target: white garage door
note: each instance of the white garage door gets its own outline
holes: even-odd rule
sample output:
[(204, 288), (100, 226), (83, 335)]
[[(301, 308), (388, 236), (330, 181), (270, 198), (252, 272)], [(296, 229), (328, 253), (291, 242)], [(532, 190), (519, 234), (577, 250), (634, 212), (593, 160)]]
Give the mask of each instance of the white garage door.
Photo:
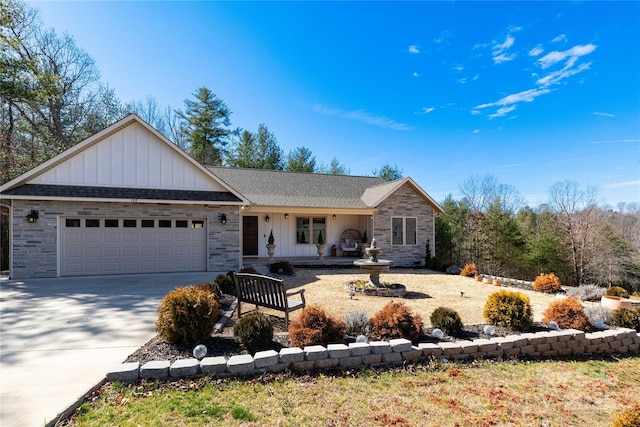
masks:
[(135, 218), (92, 218), (62, 218), (60, 230), (60, 276), (169, 272), (202, 271), (207, 270), (206, 244), (207, 238), (206, 221), (202, 219)]

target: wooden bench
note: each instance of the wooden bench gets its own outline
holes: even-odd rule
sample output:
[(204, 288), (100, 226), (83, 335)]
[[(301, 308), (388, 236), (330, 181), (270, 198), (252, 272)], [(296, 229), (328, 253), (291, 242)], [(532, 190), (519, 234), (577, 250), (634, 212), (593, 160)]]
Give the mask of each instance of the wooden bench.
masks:
[[(256, 309), (261, 306), (285, 312), (285, 328), (288, 329), (289, 319), (289, 313), (305, 307), (304, 289), (292, 292), (286, 292), (283, 280), (261, 275), (246, 273), (234, 273), (234, 278), (237, 294), (238, 303), (237, 307), (238, 311), (238, 317), (241, 317), (241, 302), (245, 302), (257, 305)], [(297, 294), (300, 294), (301, 300), (288, 298)]]

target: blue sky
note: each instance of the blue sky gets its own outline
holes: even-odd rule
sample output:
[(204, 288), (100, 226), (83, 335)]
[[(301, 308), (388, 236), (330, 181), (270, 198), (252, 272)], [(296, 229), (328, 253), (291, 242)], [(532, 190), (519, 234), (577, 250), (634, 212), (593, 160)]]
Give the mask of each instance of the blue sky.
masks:
[(483, 2), (133, 2), (29, 2), (40, 10), (44, 25), (69, 34), (95, 59), (103, 82), (113, 87), (122, 101), (141, 100), (151, 94), (160, 104), (180, 108), (199, 86), (207, 86), (230, 106), (232, 125), (255, 132), (262, 122), (274, 133), (285, 152), (300, 145), (312, 149), (318, 163), (328, 164), (334, 156), (356, 175), (366, 175), (386, 163), (400, 167), (439, 202), (450, 192), (457, 198), (459, 184), (470, 176), (492, 174), (502, 183), (516, 186), (531, 206), (546, 202), (549, 186), (568, 178), (599, 189), (603, 203), (640, 202), (640, 2)]

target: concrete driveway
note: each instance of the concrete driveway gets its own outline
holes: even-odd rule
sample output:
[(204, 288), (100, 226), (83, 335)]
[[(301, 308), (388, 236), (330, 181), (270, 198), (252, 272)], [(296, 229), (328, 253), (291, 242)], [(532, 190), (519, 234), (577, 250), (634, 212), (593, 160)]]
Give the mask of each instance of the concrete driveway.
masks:
[(19, 281), (0, 280), (0, 425), (4, 427), (41, 426), (53, 421), (64, 411), (104, 378), (108, 369), (124, 361), (126, 357), (155, 335), (154, 328), (158, 305), (162, 297), (175, 287), (211, 280), (219, 273), (184, 273), (43, 279)]

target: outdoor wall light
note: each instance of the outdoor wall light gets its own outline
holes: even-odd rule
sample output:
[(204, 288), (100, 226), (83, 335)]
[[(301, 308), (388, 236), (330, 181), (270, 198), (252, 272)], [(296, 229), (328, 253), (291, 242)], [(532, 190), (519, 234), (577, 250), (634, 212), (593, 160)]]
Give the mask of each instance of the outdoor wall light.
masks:
[(336, 218), (336, 214), (333, 214), (332, 217), (333, 220), (336, 220), (337, 216)]
[(270, 222), (270, 218), (269, 215), (266, 215), (265, 220), (266, 222)]
[(289, 219), (289, 214), (287, 213), (285, 213), (284, 216), (285, 219)]
[(39, 217), (38, 211), (34, 210), (30, 210), (32, 211), (26, 216), (28, 223), (36, 223)]
[(226, 224), (227, 220), (226, 214), (223, 213), (218, 216), (218, 218), (221, 224), (224, 225)]

